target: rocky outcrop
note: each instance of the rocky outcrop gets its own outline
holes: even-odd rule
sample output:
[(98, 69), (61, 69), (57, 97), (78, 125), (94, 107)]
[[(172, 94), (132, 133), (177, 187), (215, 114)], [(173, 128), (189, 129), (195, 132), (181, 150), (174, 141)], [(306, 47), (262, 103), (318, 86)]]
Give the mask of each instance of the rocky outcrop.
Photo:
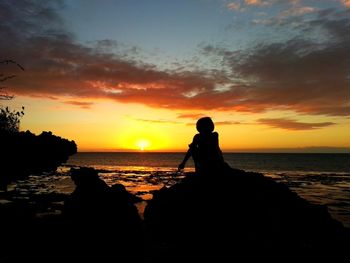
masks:
[(83, 167), (78, 169), (72, 168), (71, 171), (71, 177), (76, 186), (74, 191), (65, 202), (64, 215), (71, 220), (77, 221), (80, 225), (86, 222), (95, 222), (100, 221), (104, 223), (110, 222), (116, 225), (123, 225), (124, 227), (137, 228), (141, 221), (136, 208), (134, 202), (139, 201), (139, 199), (127, 191), (124, 186), (120, 184), (116, 184), (110, 187), (101, 179), (100, 179), (96, 170), (92, 168), (87, 168)]
[(183, 258), (191, 258), (195, 260), (213, 258), (219, 260), (233, 259), (238, 256), (270, 259), (275, 256), (283, 254), (291, 254), (295, 256), (299, 256), (306, 253), (310, 255), (323, 253), (327, 251), (338, 252), (343, 251), (349, 243), (347, 230), (337, 221), (332, 218), (325, 207), (311, 204), (293, 192), (286, 186), (258, 173), (246, 172), (227, 167), (217, 174), (201, 177), (194, 173), (190, 174), (180, 183), (168, 188), (163, 188), (155, 193), (145, 210), (144, 218), (150, 233), (149, 251), (157, 246), (158, 252), (149, 256), (155, 260), (168, 255), (173, 255), (179, 260)]
[(24, 132), (7, 133), (5, 132), (0, 133), (1, 156), (0, 165), (0, 184), (4, 189), (9, 182), (19, 178), (25, 177), (34, 174), (53, 171), (61, 164), (67, 161), (69, 156), (75, 154), (77, 151), (77, 147), (74, 141), (71, 141), (54, 135), (50, 132), (44, 132), (39, 135), (38, 136), (28, 131)]
[(91, 168), (71, 169), (71, 176), (77, 188), (70, 196), (58, 197), (52, 200), (64, 200), (63, 214), (38, 217), (37, 210), (32, 197), (28, 200), (19, 200), (0, 205), (0, 224), (2, 228), (0, 243), (1, 251), (0, 262), (15, 262), (32, 260), (36, 262), (58, 261), (63, 262), (69, 260), (84, 261), (109, 262), (112, 256), (114, 261), (127, 262), (141, 261), (146, 262), (232, 262), (248, 262), (252, 259), (261, 261), (265, 260), (282, 262), (303, 259), (308, 259), (312, 262), (321, 257), (332, 262), (344, 262), (339, 259), (342, 254), (348, 253), (350, 241), (348, 231), (337, 221), (332, 218), (325, 207), (311, 204), (293, 192), (286, 186), (258, 173), (245, 172), (227, 167), (215, 175), (201, 176), (191, 172), (179, 183), (169, 188), (165, 187), (155, 192), (153, 198), (146, 207), (143, 223), (134, 204), (139, 199), (126, 191), (123, 185), (117, 184), (111, 187), (98, 177), (97, 171)]
[(139, 199), (126, 191), (124, 186), (117, 184), (111, 187), (98, 177), (98, 173), (92, 168), (71, 169), (71, 176), (77, 187), (71, 195), (59, 198), (64, 201), (63, 214), (38, 216), (39, 205), (33, 203), (33, 198), (26, 200), (14, 200), (6, 204), (0, 204), (0, 224), (2, 228), (0, 242), (1, 251), (0, 256), (0, 262), (20, 262), (24, 261), (37, 262), (64, 262), (68, 261), (85, 262), (110, 262), (111, 256), (115, 262), (132, 262), (143, 259), (143, 251), (142, 221), (134, 204)]
[(75, 190), (65, 202), (64, 216), (70, 233), (68, 244), (75, 249), (70, 253), (80, 260), (87, 260), (97, 256), (99, 260), (107, 260), (111, 256), (107, 251), (112, 251), (117, 254), (117, 257), (128, 257), (128, 260), (142, 259), (142, 222), (134, 202), (139, 199), (128, 192), (122, 184), (116, 184), (110, 187), (99, 177), (97, 171), (92, 168), (71, 169), (71, 176), (76, 186)]

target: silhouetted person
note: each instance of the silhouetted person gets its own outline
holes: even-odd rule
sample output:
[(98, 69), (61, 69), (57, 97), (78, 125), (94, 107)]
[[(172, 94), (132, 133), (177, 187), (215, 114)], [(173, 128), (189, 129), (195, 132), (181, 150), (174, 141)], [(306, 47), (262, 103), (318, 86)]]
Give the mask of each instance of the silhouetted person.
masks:
[(189, 144), (189, 148), (182, 162), (179, 166), (179, 170), (183, 169), (188, 159), (192, 156), (195, 164), (195, 169), (197, 173), (202, 174), (207, 174), (208, 172), (212, 172), (224, 166), (224, 161), (222, 153), (219, 146), (218, 133), (214, 131), (214, 124), (210, 117), (203, 117), (197, 121), (196, 126), (199, 133), (194, 136), (191, 144)]

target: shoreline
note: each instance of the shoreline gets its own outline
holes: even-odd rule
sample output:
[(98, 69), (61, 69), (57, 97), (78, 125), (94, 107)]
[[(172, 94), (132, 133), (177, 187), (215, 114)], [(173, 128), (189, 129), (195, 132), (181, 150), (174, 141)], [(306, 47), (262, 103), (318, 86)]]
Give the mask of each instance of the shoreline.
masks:
[[(316, 172), (310, 172), (301, 176), (298, 172), (285, 173), (281, 172), (273, 173), (269, 173), (264, 173), (265, 177), (273, 178), (275, 181), (285, 183), (290, 189), (310, 202), (315, 204), (326, 205), (333, 216), (342, 222), (345, 226), (350, 227), (350, 204), (349, 200), (343, 200), (339, 199), (339, 207), (337, 204), (337, 199), (331, 200), (329, 194), (336, 196), (341, 194), (337, 189), (333, 189), (334, 182), (343, 180), (344, 178), (350, 181), (350, 174), (337, 173), (324, 174), (320, 174)], [(180, 181), (183, 176), (175, 177), (173, 175), (174, 169), (161, 167), (144, 169), (145, 168), (127, 167), (124, 169), (117, 169), (114, 166), (112, 170), (104, 169), (97, 169), (101, 178), (109, 185), (116, 183), (121, 183), (132, 193), (141, 198), (146, 202), (152, 198), (152, 191), (158, 190), (164, 186), (170, 186)], [(59, 194), (65, 194), (69, 195), (74, 189), (74, 185), (67, 173), (71, 166), (60, 166), (58, 172), (43, 176), (32, 176), (9, 186), (9, 190), (13, 190), (17, 187), (19, 197), (26, 198), (26, 195)], [(331, 193), (324, 193), (324, 197), (318, 194), (321, 190), (325, 192), (325, 189)], [(192, 171), (186, 171), (187, 174)], [(344, 202), (348, 202), (347, 206)], [(324, 179), (324, 184), (321, 183)]]
[[(178, 250), (179, 259), (187, 255), (196, 257), (203, 247), (213, 255), (221, 254), (228, 256), (234, 251), (239, 254), (243, 251), (264, 251), (267, 258), (278, 253), (286, 253), (292, 249), (296, 255), (307, 253), (319, 253), (325, 249), (332, 254), (344, 251), (350, 239), (350, 228), (346, 227), (329, 214), (325, 206), (312, 204), (292, 191), (287, 186), (261, 174), (226, 167), (213, 177), (189, 173), (175, 184), (158, 186), (150, 200), (143, 200), (129, 192), (126, 186), (118, 182), (108, 185), (97, 171), (91, 168), (79, 168), (71, 171), (71, 178), (76, 186), (71, 194), (46, 193), (38, 194), (25, 187), (21, 190), (0, 193), (0, 199), (6, 198), (12, 202), (0, 203), (0, 222), (8, 226), (5, 231), (3, 246), (9, 251), (13, 248), (34, 250), (32, 257), (41, 257), (64, 242), (66, 248), (61, 255), (72, 255), (81, 258), (89, 246), (89, 251), (96, 255), (103, 253), (105, 249), (122, 248), (121, 253), (132, 254), (137, 257), (155, 258), (169, 256)], [(25, 240), (25, 236), (36, 242), (17, 242), (15, 246), (9, 247), (13, 242), (8, 243), (8, 239)], [(118, 237), (110, 243), (110, 236)], [(14, 254), (10, 252), (4, 255), (10, 257)], [(136, 178), (130, 175), (129, 182)], [(53, 175), (46, 175), (47, 180)], [(139, 173), (140, 178), (146, 176)], [(61, 175), (55, 177), (68, 178)]]

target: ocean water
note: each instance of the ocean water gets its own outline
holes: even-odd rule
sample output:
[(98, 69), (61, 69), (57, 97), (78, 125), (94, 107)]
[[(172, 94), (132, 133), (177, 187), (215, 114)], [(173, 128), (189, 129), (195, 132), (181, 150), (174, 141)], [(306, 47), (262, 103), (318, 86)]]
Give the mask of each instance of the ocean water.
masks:
[[(332, 216), (342, 222), (345, 226), (350, 227), (350, 154), (326, 154), (250, 153), (224, 153), (225, 160), (231, 167), (248, 171), (261, 172), (277, 181), (288, 185), (290, 189), (309, 201), (316, 204), (326, 205)], [(184, 157), (184, 153), (156, 153), (137, 152), (133, 153), (79, 153), (71, 157), (66, 164), (61, 167), (54, 173), (43, 176), (32, 176), (28, 179), (17, 182), (13, 187), (26, 189), (30, 188), (32, 192), (49, 193), (64, 193), (68, 194), (73, 191), (74, 186), (69, 176), (69, 167), (80, 166), (88, 166), (98, 169), (100, 177), (110, 185), (117, 183), (122, 183), (130, 191), (146, 200), (152, 199), (152, 191), (174, 184), (184, 177), (184, 173), (177, 173), (177, 167)], [(193, 161), (189, 160), (184, 172), (194, 171)]]

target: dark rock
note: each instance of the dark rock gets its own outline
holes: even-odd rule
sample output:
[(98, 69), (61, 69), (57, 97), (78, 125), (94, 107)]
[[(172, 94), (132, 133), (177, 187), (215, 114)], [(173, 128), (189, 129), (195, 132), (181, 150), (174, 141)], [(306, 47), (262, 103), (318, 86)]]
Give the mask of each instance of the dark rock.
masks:
[[(32, 197), (28, 200), (17, 200), (0, 205), (0, 224), (2, 228), (0, 242), (1, 251), (0, 256), (0, 262), (64, 262), (68, 261), (85, 262), (109, 262), (111, 257), (116, 261), (124, 262), (127, 260), (131, 262), (142, 259), (143, 251), (142, 221), (133, 202), (135, 199), (121, 186), (110, 187), (102, 180), (98, 176), (97, 172), (91, 168), (72, 169), (71, 176), (77, 187), (70, 196), (47, 196), (45, 201)], [(63, 214), (50, 214), (38, 216), (44, 202), (64, 200)], [(9, 191), (6, 196), (10, 195)]]
[(70, 141), (54, 135), (50, 132), (43, 132), (38, 136), (28, 131), (24, 132), (9, 133), (3, 132), (0, 133), (1, 156), (0, 161), (0, 184), (1, 188), (6, 189), (8, 183), (19, 178), (22, 178), (34, 174), (39, 174), (56, 170), (58, 166), (67, 161), (69, 156), (77, 152), (77, 147), (74, 141)]
[(120, 184), (115, 184), (111, 186), (111, 190), (117, 198), (122, 199), (120, 200), (125, 200), (125, 202), (130, 203), (135, 203), (142, 202), (143, 200), (143, 199), (127, 191), (124, 185)]
[[(76, 189), (65, 202), (64, 216), (68, 223), (71, 230), (75, 234), (70, 236), (69, 244), (75, 248), (74, 255), (78, 255), (80, 259), (88, 259), (92, 256), (98, 255), (100, 259), (111, 256), (105, 251), (115, 251), (112, 253), (118, 253), (125, 256), (130, 253), (130, 259), (139, 259), (142, 255), (141, 251), (142, 239), (142, 222), (136, 207), (133, 202), (134, 200), (124, 187), (120, 185), (116, 185), (109, 187), (103, 180), (99, 178), (97, 172), (92, 168), (71, 169), (71, 176), (76, 185)], [(136, 254), (134, 250), (139, 250)]]
[(225, 167), (218, 175), (203, 177), (190, 173), (182, 182), (169, 188), (163, 188), (156, 192), (145, 209), (144, 218), (150, 234), (149, 250), (158, 250), (149, 256), (153, 260), (173, 255), (179, 260), (183, 258), (189, 258), (205, 260), (212, 257), (218, 259), (231, 259), (239, 255), (248, 258), (268, 258), (292, 251), (294, 256), (306, 253), (310, 255), (323, 253), (329, 251), (336, 253), (343, 251), (348, 246), (349, 234), (342, 224), (332, 218), (325, 207), (311, 204), (288, 189), (288, 187), (258, 173), (246, 172)]

